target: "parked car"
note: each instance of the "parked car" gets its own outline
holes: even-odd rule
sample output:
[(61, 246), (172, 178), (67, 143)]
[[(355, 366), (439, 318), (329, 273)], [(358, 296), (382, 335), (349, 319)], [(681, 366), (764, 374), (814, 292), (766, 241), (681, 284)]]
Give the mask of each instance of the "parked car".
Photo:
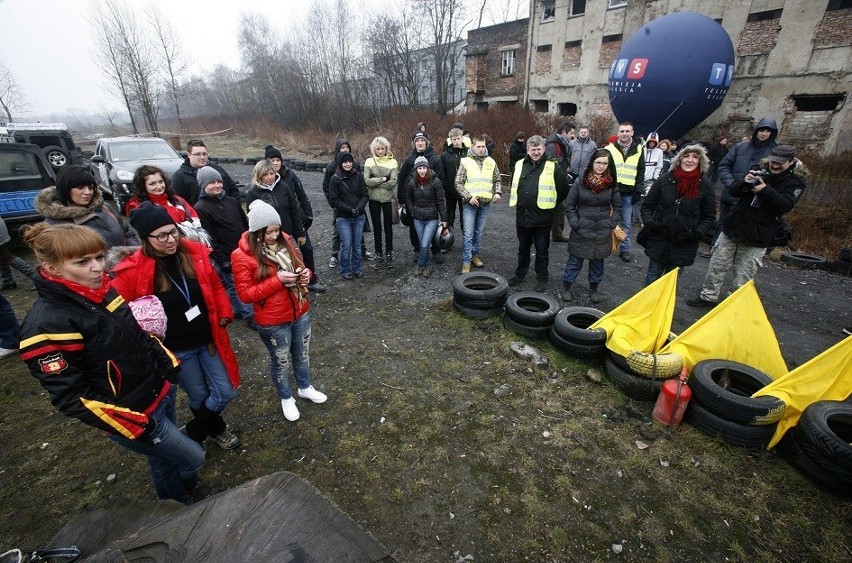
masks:
[(75, 144), (67, 126), (63, 123), (30, 123), (17, 122), (5, 124), (0, 128), (0, 134), (7, 134), (13, 137), (16, 143), (33, 144), (40, 147), (55, 173), (68, 164), (83, 164), (81, 150)]
[(30, 144), (0, 142), (0, 215), (7, 224), (13, 224), (41, 220), (41, 215), (34, 209), (34, 200), (39, 191), (55, 184), (55, 177), (52, 169), (40, 147)]
[(183, 158), (164, 140), (160, 138), (117, 137), (98, 139), (90, 167), (107, 202), (111, 202), (124, 214), (127, 201), (132, 197), (133, 188), (132, 184), (135, 172), (142, 165), (153, 165), (163, 169), (169, 179), (183, 162)]

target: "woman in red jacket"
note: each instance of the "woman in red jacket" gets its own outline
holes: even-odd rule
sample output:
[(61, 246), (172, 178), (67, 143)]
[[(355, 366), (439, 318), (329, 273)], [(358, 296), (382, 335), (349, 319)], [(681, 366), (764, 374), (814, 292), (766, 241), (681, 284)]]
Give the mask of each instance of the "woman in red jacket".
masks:
[(176, 224), (182, 223), (190, 225), (194, 230), (202, 227), (196, 210), (183, 198), (174, 192), (164, 171), (156, 166), (144, 165), (136, 170), (133, 181), (133, 196), (126, 205), (126, 212), (128, 216), (146, 200), (164, 208)]
[(228, 430), (221, 414), (229, 402), (235, 398), (240, 379), (236, 358), (232, 349), (226, 327), (234, 319), (230, 301), (209, 259), (210, 249), (202, 244), (182, 239), (177, 226), (164, 207), (144, 202), (130, 214), (130, 222), (143, 242), (140, 249), (116, 265), (112, 284), (127, 301), (148, 295), (156, 295), (163, 304), (168, 322), (164, 343), (181, 361), (179, 384), (187, 394), (194, 418), (186, 424), (186, 434), (201, 444), (209, 435), (222, 448), (230, 450), (241, 447), (240, 439)]
[(258, 333), (269, 352), (271, 360), (271, 378), (280, 398), (284, 416), (290, 421), (298, 420), (300, 414), (292, 394), (289, 378), (291, 358), (299, 397), (321, 404), (327, 400), (326, 395), (313, 388), (310, 379), (309, 350), (311, 335), (311, 313), (307, 295), (311, 272), (305, 265), (293, 238), (281, 230), (281, 218), (272, 206), (258, 199), (250, 204), (248, 214), (249, 230), (241, 239), (238, 247), (232, 254), (232, 268), (238, 296), (244, 302), (253, 304), (255, 321)]

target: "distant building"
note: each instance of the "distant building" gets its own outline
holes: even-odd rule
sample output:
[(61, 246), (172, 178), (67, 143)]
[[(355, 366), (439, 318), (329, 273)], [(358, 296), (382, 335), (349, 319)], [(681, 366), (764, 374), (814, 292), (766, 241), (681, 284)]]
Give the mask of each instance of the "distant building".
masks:
[(466, 84), (466, 92), (465, 105), (467, 110), (486, 109), (491, 105), (504, 104), (524, 104), (523, 96), (527, 65), (527, 38), (529, 18), (518, 20), (481, 28), (469, 31), (465, 64)]
[(767, 116), (775, 118), (780, 126), (779, 136), (788, 142), (817, 152), (830, 153), (852, 150), (852, 112), (847, 102), (852, 81), (852, 0), (721, 0), (717, 2), (700, 2), (693, 0), (531, 0), (529, 26), (530, 47), (527, 52), (528, 73), (522, 101), (535, 111), (576, 117), (579, 122), (592, 123), (596, 115), (611, 115), (607, 84), (610, 65), (625, 41), (638, 29), (650, 21), (671, 12), (692, 10), (719, 21), (732, 39), (736, 54), (734, 80), (723, 105), (704, 122), (694, 136), (707, 137), (723, 130), (734, 139), (749, 132), (757, 118)]

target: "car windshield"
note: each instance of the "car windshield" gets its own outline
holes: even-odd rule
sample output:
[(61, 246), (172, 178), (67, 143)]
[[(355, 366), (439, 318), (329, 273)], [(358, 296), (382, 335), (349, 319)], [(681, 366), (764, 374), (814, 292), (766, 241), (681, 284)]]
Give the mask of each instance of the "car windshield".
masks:
[(41, 173), (38, 166), (36, 155), (25, 151), (2, 151), (0, 154), (0, 180), (12, 179), (19, 180), (24, 179), (41, 178)]
[(131, 142), (111, 143), (109, 146), (110, 160), (114, 162), (125, 161), (176, 159), (181, 157), (164, 141), (159, 142)]

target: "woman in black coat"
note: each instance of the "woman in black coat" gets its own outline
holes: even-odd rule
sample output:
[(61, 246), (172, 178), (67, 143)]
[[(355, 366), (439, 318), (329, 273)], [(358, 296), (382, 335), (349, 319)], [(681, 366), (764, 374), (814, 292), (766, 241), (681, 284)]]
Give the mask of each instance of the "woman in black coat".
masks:
[(566, 199), (566, 217), (571, 229), (567, 244), (569, 255), (563, 275), (563, 286), (562, 297), (565, 302), (573, 299), (572, 286), (581, 270), (584, 258), (589, 260), (588, 278), (590, 286), (590, 300), (595, 304), (603, 298), (598, 292), (598, 285), (602, 280), (604, 272), (604, 259), (611, 254), (611, 231), (616, 225), (620, 216), (621, 198), (616, 186), (616, 171), (615, 164), (610, 152), (604, 149), (599, 149), (594, 152), (581, 177), (577, 178), (571, 188)]
[(706, 174), (711, 164), (705, 150), (700, 144), (692, 144), (683, 148), (672, 160), (669, 172), (663, 174), (654, 182), (640, 209), (644, 227), (637, 237), (637, 242), (645, 248), (645, 253), (650, 259), (645, 281), (645, 286), (677, 267), (685, 267), (694, 263), (700, 240), (712, 235), (715, 217), (715, 195), (712, 182)]

